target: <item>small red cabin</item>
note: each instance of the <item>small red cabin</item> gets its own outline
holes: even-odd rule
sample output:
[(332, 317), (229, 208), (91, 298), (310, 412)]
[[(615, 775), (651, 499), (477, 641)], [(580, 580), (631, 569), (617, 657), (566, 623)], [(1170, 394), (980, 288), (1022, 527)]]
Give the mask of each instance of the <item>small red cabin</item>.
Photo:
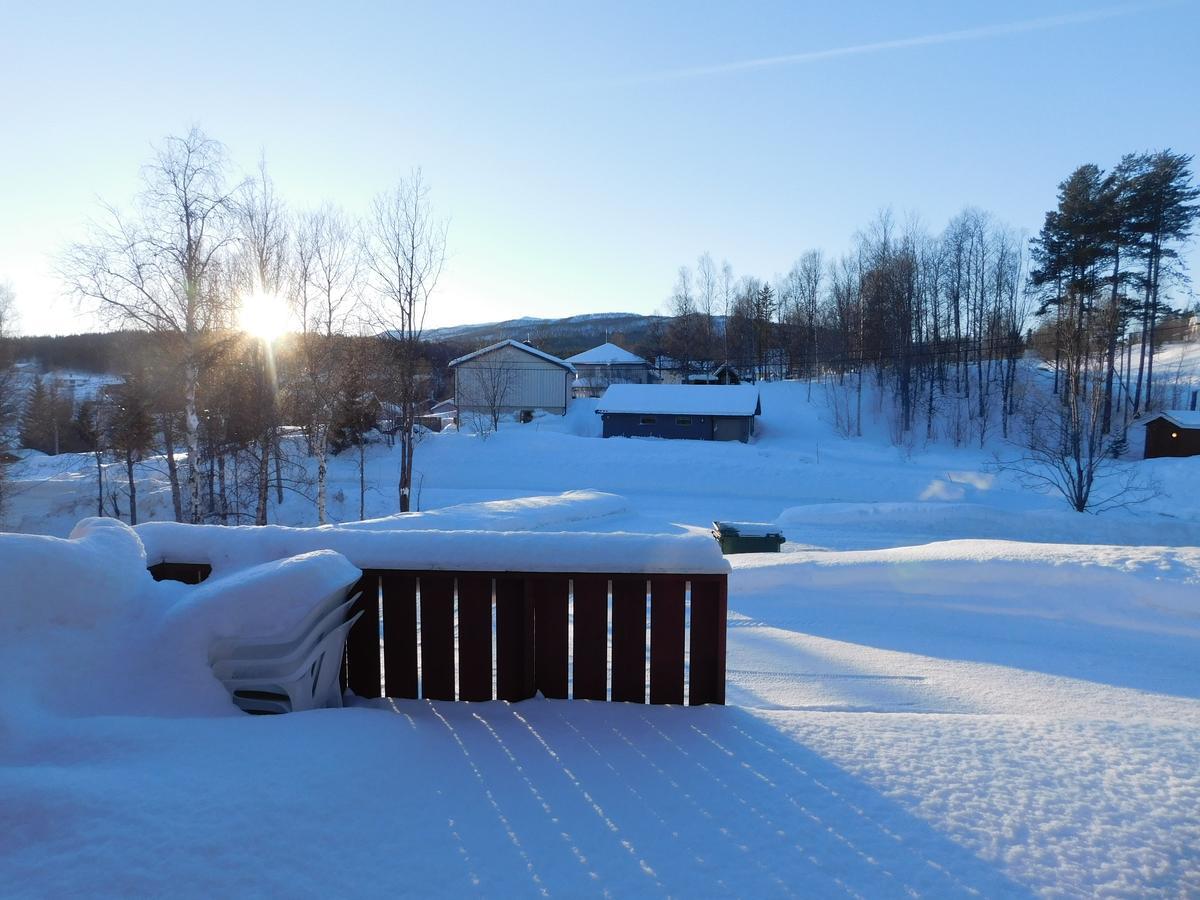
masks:
[(1169, 410), (1151, 414), (1145, 421), (1145, 458), (1200, 456), (1200, 411)]

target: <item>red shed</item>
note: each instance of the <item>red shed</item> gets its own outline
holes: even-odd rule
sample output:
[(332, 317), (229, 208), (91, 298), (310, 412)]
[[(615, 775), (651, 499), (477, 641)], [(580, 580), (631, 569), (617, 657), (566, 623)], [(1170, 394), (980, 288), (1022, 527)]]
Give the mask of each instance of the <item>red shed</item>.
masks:
[(1200, 456), (1200, 411), (1192, 410), (1168, 410), (1149, 415), (1145, 420), (1145, 458)]

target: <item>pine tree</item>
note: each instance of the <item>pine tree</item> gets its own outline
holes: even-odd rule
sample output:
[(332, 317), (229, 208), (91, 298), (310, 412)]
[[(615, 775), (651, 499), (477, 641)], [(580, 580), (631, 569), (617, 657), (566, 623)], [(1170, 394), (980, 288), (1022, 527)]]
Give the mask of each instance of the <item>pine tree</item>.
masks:
[(29, 391), (20, 423), (20, 441), (23, 447), (51, 454), (54, 447), (54, 429), (52, 405), (45, 383), (41, 376), (35, 376), (33, 384)]
[(153, 418), (149, 409), (148, 389), (144, 378), (139, 372), (127, 376), (117, 393), (116, 403), (109, 426), (109, 441), (112, 447), (125, 461), (131, 525), (138, 525), (135, 466), (152, 447), (155, 435)]
[(1177, 271), (1178, 247), (1189, 238), (1200, 211), (1200, 189), (1193, 184), (1191, 168), (1192, 156), (1165, 150), (1126, 158), (1130, 175), (1130, 226), (1137, 238), (1137, 252), (1143, 264), (1141, 279), (1143, 301), (1141, 310), (1142, 328), (1141, 354), (1134, 398), (1134, 412), (1150, 407), (1153, 381), (1153, 358), (1157, 319), (1167, 309), (1161, 290), (1172, 277), (1184, 274)]

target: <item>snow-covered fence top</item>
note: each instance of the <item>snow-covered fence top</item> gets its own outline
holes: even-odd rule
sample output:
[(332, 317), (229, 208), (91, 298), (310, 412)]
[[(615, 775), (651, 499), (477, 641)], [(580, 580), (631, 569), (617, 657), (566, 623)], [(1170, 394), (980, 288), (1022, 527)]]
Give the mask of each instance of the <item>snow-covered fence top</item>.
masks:
[(299, 528), (280, 526), (221, 526), (154, 522), (136, 526), (150, 563), (207, 563), (219, 572), (322, 549), (336, 550), (362, 569), (464, 572), (603, 573), (695, 575), (726, 574), (731, 570), (715, 541), (706, 534), (648, 534), (626, 533), (451, 531), (421, 530), (365, 531), (335, 527)]

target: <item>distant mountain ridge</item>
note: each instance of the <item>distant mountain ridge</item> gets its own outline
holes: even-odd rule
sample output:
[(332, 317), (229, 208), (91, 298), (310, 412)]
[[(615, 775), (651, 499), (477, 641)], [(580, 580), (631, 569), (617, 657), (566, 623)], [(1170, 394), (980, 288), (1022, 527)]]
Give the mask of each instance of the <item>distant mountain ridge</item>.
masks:
[(607, 312), (576, 315), (557, 319), (550, 318), (524, 317), (496, 322), (451, 326), (425, 330), (423, 340), (471, 348), (476, 348), (504, 340), (529, 340), (543, 350), (560, 355), (570, 355), (611, 340), (631, 350), (645, 341), (649, 331), (654, 325), (665, 322), (665, 317), (622, 312)]

